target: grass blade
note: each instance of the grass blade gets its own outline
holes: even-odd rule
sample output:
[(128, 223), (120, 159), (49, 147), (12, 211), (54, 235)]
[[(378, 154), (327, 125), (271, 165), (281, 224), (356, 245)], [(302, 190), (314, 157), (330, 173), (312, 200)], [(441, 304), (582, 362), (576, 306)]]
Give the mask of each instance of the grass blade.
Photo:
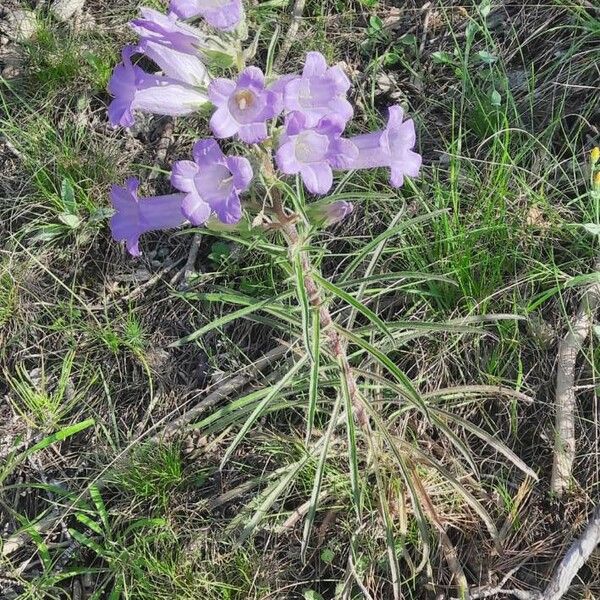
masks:
[(353, 499), (353, 503), (359, 522), (360, 520), (362, 511), (360, 490), (356, 440), (355, 424), (354, 417), (354, 409), (347, 377), (340, 358), (340, 379), (342, 395), (345, 401), (346, 427), (348, 442), (349, 459), (350, 475)]
[(244, 438), (254, 423), (258, 419), (269, 402), (277, 396), (277, 394), (291, 382), (298, 371), (304, 366), (308, 359), (308, 355), (305, 355), (286, 373), (276, 385), (274, 385), (257, 406), (248, 418), (232, 442), (227, 449), (220, 464), (220, 468), (222, 469), (234, 451)]
[(393, 341), (392, 335), (383, 320), (379, 317), (370, 309), (351, 295), (336, 285), (323, 278), (317, 274), (313, 274), (313, 278), (323, 287), (352, 306), (354, 310), (360, 313), (368, 319), (374, 326), (391, 340)]
[(319, 387), (320, 361), (320, 313), (318, 309), (314, 309), (312, 313), (311, 348), (311, 365), (309, 387), (309, 402), (307, 416), (306, 445), (308, 445), (312, 432), (318, 399)]
[(303, 563), (306, 559), (306, 554), (312, 528), (316, 515), (318, 500), (320, 496), (323, 477), (328, 452), (331, 439), (335, 430), (341, 405), (342, 397), (339, 394), (334, 405), (328, 427), (322, 442), (323, 446), (318, 461), (311, 493), (310, 504), (304, 524), (302, 542), (300, 556)]

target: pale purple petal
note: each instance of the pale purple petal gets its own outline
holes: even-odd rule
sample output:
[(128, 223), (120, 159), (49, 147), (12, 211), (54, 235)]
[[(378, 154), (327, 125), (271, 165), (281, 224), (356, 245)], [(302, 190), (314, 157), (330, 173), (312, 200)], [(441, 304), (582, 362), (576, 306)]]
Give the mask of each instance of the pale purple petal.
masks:
[(288, 112), (299, 111), (305, 114), (307, 127), (314, 127), (324, 117), (334, 115), (346, 122), (353, 116), (352, 106), (345, 97), (351, 83), (339, 66), (328, 67), (322, 54), (315, 52), (308, 52), (302, 76), (294, 78), (280, 87), (283, 92), (283, 107)]
[(253, 177), (253, 171), (250, 162), (244, 157), (231, 156), (226, 158), (226, 164), (233, 177), (233, 185), (236, 190), (243, 191), (249, 187)]
[(139, 50), (137, 47), (129, 46), (124, 48), (122, 54), (123, 62), (116, 67), (108, 85), (109, 92), (115, 97), (109, 108), (109, 119), (113, 125), (131, 126), (134, 121), (133, 111), (137, 109), (153, 113), (177, 116), (192, 113), (208, 101), (206, 95), (198, 89), (170, 77), (152, 75), (145, 72), (139, 67), (131, 62), (132, 55)]
[(191, 192), (195, 190), (194, 179), (198, 173), (198, 166), (195, 162), (187, 160), (173, 162), (171, 176), (171, 182), (174, 187), (183, 192)]
[(301, 166), (296, 157), (294, 148), (295, 146), (294, 140), (289, 140), (281, 145), (276, 152), (275, 158), (278, 168), (284, 173), (289, 175), (298, 173), (301, 167)]
[(352, 141), (342, 138), (335, 138), (330, 143), (328, 156), (329, 158), (329, 164), (335, 169), (347, 169), (357, 158), (359, 154), (358, 149)]
[(220, 107), (215, 111), (210, 120), (210, 129), (217, 138), (226, 138), (235, 135), (239, 129), (239, 124), (233, 117), (226, 107)]
[(197, 141), (194, 145), (192, 152), (195, 163), (201, 167), (205, 167), (215, 163), (223, 162), (226, 158), (216, 140), (212, 139), (203, 139)]
[(231, 31), (242, 21), (245, 15), (243, 8), (242, 0), (232, 0), (221, 7), (210, 10), (206, 10), (203, 15), (207, 22), (214, 27), (226, 31)]
[(121, 98), (116, 98), (108, 105), (108, 115), (110, 123), (114, 126), (120, 125), (124, 127), (132, 127), (135, 121), (131, 108), (131, 102)]
[(307, 53), (302, 76), (305, 77), (316, 77), (324, 75), (328, 68), (326, 60), (324, 56), (319, 52), (313, 51)]
[(232, 191), (228, 197), (220, 201), (213, 203), (212, 206), (220, 221), (226, 224), (235, 224), (241, 219), (242, 211), (239, 196), (236, 191)]
[(205, 18), (208, 23), (214, 27), (227, 31), (235, 28), (244, 19), (244, 13), (242, 0), (171, 0), (169, 9), (181, 19), (188, 19), (199, 15)]
[(195, 86), (207, 85), (209, 79), (208, 72), (205, 66), (197, 56), (175, 50), (163, 44), (141, 39), (139, 47), (141, 51), (158, 65), (165, 75), (182, 82)]
[(346, 92), (351, 88), (351, 83), (349, 79), (342, 69), (339, 65), (335, 65), (328, 70), (328, 76), (334, 84), (338, 92)]
[(237, 87), (252, 88), (257, 91), (262, 91), (265, 87), (265, 78), (263, 72), (257, 67), (251, 66), (244, 69), (238, 78), (237, 83)]
[(420, 155), (412, 150), (416, 142), (414, 122), (410, 119), (402, 122), (404, 115), (402, 108), (398, 106), (392, 106), (389, 110), (389, 119), (385, 129), (368, 134), (359, 135), (349, 139), (358, 148), (358, 155), (352, 160), (335, 168), (350, 169), (357, 169), (381, 167), (388, 167), (391, 171), (390, 181), (393, 187), (403, 186), (404, 176), (417, 177), (420, 169), (422, 160)]
[(140, 7), (141, 18), (133, 19), (129, 24), (133, 31), (139, 35), (142, 39), (162, 44), (176, 50), (190, 54), (197, 54), (198, 48), (205, 40), (205, 35), (198, 29), (176, 19), (175, 15), (168, 16), (156, 10), (146, 7)]
[(211, 82), (208, 91), (209, 97), (218, 108), (211, 119), (210, 123), (211, 129), (216, 137), (221, 138), (229, 137), (236, 134), (247, 143), (257, 143), (265, 139), (268, 135), (266, 121), (277, 115), (282, 108), (280, 96), (273, 91), (265, 89), (264, 76), (261, 70), (256, 67), (249, 67), (244, 69), (235, 82), (224, 79), (217, 79)]
[(241, 140), (249, 144), (253, 144), (258, 143), (268, 137), (266, 122), (257, 123), (241, 124), (238, 130), (238, 134)]
[(141, 254), (139, 247), (139, 237), (146, 232), (173, 228), (178, 227), (185, 222), (185, 218), (181, 210), (184, 194), (175, 194), (145, 198), (138, 198), (137, 192), (139, 185), (139, 181), (133, 177), (127, 181), (125, 187), (113, 185), (111, 191), (111, 201), (116, 212), (110, 220), (110, 228), (114, 239), (118, 241), (125, 241), (128, 250), (132, 255), (137, 256)]
[(236, 88), (235, 82), (224, 78), (216, 78), (210, 84), (208, 90), (208, 96), (211, 102), (217, 106), (221, 106), (227, 104), (229, 98), (234, 92)]
[(351, 202), (343, 201), (337, 201), (327, 205), (325, 212), (326, 224), (331, 225), (338, 223), (344, 219), (353, 212), (354, 207)]
[(213, 210), (222, 222), (232, 224), (240, 220), (242, 212), (239, 195), (248, 188), (253, 176), (251, 165), (246, 158), (225, 156), (214, 139), (199, 140), (194, 146), (193, 155), (196, 162), (178, 161), (173, 165), (172, 182), (174, 186), (187, 193), (183, 205), (183, 212), (193, 224), (199, 225), (205, 222)]
[(341, 118), (346, 122), (353, 118), (354, 110), (352, 105), (346, 98), (340, 97), (333, 100), (329, 103), (328, 108), (331, 114), (335, 115)]
[(195, 192), (186, 195), (182, 205), (182, 211), (185, 216), (193, 225), (198, 226), (204, 224), (210, 216), (211, 212), (211, 207)]
[(268, 89), (278, 95), (282, 102), (285, 89), (288, 83), (299, 78), (297, 75), (287, 74), (288, 75), (283, 75), (269, 85)]
[(301, 170), (300, 173), (304, 183), (309, 191), (314, 194), (324, 194), (329, 191), (333, 183), (333, 176), (331, 167), (325, 163), (313, 163), (315, 164), (304, 165)]
[(200, 15), (202, 10), (203, 10), (204, 0), (171, 0), (169, 7), (169, 10), (181, 19), (188, 19)]
[(180, 116), (190, 114), (198, 110), (207, 100), (206, 95), (194, 88), (178, 83), (173, 80), (169, 80), (165, 77), (160, 85), (139, 89), (136, 93), (133, 100), (132, 107), (140, 110), (163, 115)]
[(285, 131), (287, 135), (297, 135), (302, 131), (308, 128), (306, 116), (303, 112), (296, 111), (289, 114), (286, 118), (285, 127)]

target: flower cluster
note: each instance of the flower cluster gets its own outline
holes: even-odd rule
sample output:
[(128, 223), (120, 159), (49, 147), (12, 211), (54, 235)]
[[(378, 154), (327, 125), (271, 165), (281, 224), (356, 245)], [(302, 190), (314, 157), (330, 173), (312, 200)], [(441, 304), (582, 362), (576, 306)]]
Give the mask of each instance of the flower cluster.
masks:
[[(402, 107), (390, 106), (386, 128), (382, 130), (346, 138), (344, 132), (355, 111), (346, 96), (352, 84), (339, 65), (329, 66), (320, 52), (308, 52), (301, 74), (288, 74), (270, 79), (256, 66), (243, 67), (246, 54), (241, 49), (245, 15), (241, 0), (172, 0), (167, 15), (149, 8), (141, 8), (141, 16), (129, 24), (139, 38), (138, 43), (126, 47), (109, 83), (109, 91), (114, 97), (108, 109), (110, 122), (115, 126), (132, 127), (137, 111), (176, 116), (191, 114), (204, 107), (213, 107), (210, 128), (215, 138), (199, 140), (193, 148), (193, 161), (179, 160), (172, 165), (171, 184), (182, 193), (150, 198), (137, 198), (137, 180), (129, 180), (124, 188), (115, 186), (111, 195), (116, 213), (110, 221), (114, 239), (126, 241), (128, 250), (137, 256), (139, 236), (144, 232), (175, 227), (187, 222), (197, 225), (205, 224), (213, 213), (222, 222), (229, 225), (239, 222), (242, 216), (241, 194), (250, 188), (254, 175), (250, 162), (244, 156), (225, 156), (216, 139), (234, 138), (248, 145), (260, 145), (260, 158), (270, 157), (283, 175), (299, 175), (310, 193), (323, 195), (332, 188), (334, 172), (381, 167), (389, 168), (391, 186), (401, 187), (405, 176), (418, 176), (422, 157), (413, 151), (416, 141), (413, 120), (404, 120)], [(337, 201), (313, 211), (320, 223), (330, 224), (339, 221), (352, 211), (352, 204)], [(214, 63), (223, 66), (242, 65), (235, 79), (211, 77), (209, 67)], [(153, 73), (132, 62), (135, 55), (158, 68), (159, 72)], [(201, 16), (205, 22), (196, 27), (188, 21)]]

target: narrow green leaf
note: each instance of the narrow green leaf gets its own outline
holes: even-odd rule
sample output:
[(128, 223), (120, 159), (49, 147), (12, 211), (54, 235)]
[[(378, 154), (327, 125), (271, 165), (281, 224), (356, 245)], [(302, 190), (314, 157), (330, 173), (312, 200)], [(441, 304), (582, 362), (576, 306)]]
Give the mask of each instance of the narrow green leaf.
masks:
[(99, 535), (106, 535), (102, 528), (99, 524), (84, 513), (76, 513), (75, 516), (76, 519), (90, 529), (95, 533)]
[(340, 379), (342, 395), (345, 401), (346, 427), (348, 442), (350, 476), (353, 499), (353, 503), (359, 522), (360, 522), (362, 511), (362, 503), (359, 484), (359, 477), (356, 438), (354, 415), (354, 409), (347, 376), (341, 359), (338, 360), (340, 371)]
[(303, 271), (302, 262), (299, 252), (293, 259), (293, 265), (295, 278), (297, 299), (298, 298), (301, 310), (302, 320), (302, 328), (304, 344), (306, 351), (310, 354), (312, 354), (312, 350), (310, 326), (310, 303), (306, 289), (304, 279), (305, 275)]
[(432, 219), (446, 212), (446, 209), (442, 209), (404, 221), (395, 226), (388, 229), (362, 247), (355, 257), (345, 270), (338, 282), (338, 285), (343, 282), (349, 279), (352, 274), (358, 267), (369, 253), (375, 248), (384, 240), (395, 235), (404, 230), (410, 227)]
[(73, 425), (68, 426), (45, 438), (30, 448), (17, 455), (10, 463), (10, 465), (6, 464), (4, 469), (0, 474), (0, 484), (14, 467), (33, 454), (40, 451), (57, 442), (63, 441), (72, 436), (94, 425), (96, 421), (92, 418)]
[(393, 341), (392, 335), (383, 320), (379, 317), (371, 310), (351, 295), (340, 288), (336, 285), (323, 278), (317, 274), (314, 274), (313, 277), (320, 285), (352, 306), (357, 311), (370, 320), (372, 324), (391, 340)]
[(110, 532), (109, 516), (98, 486), (94, 484), (89, 487), (90, 498), (91, 497), (93, 501), (106, 533)]
[(312, 432), (318, 399), (320, 366), (320, 346), (321, 340), (320, 317), (320, 313), (319, 309), (313, 309), (312, 314), (311, 345), (311, 363), (309, 387), (309, 402), (307, 416), (306, 445), (308, 445)]
[(337, 424), (338, 416), (341, 406), (342, 396), (338, 395), (334, 406), (331, 415), (327, 430), (322, 440), (322, 448), (320, 453), (314, 478), (309, 507), (303, 529), (303, 535), (300, 555), (303, 562), (305, 562), (307, 549), (313, 524), (316, 517), (318, 502), (321, 492), (321, 488), (325, 466), (331, 440)]
[(252, 426), (262, 413), (269, 402), (273, 400), (282, 389), (292, 382), (296, 374), (304, 366), (308, 359), (308, 355), (305, 355), (284, 375), (278, 383), (271, 388), (269, 392), (256, 407), (250, 416), (246, 421), (234, 439), (228, 447), (220, 464), (220, 468), (222, 469), (234, 451), (244, 438)]
[(93, 539), (87, 536), (72, 528), (69, 528), (69, 532), (74, 539), (80, 544), (88, 548), (94, 552), (100, 557), (108, 559), (110, 558), (110, 554), (106, 549)]
[(417, 406), (423, 413), (425, 417), (429, 419), (428, 409), (423, 399), (420, 394), (413, 385), (409, 378), (387, 355), (376, 348), (365, 340), (351, 332), (337, 325), (336, 329), (344, 336), (365, 350), (391, 374), (395, 377), (398, 382), (402, 384), (403, 396)]

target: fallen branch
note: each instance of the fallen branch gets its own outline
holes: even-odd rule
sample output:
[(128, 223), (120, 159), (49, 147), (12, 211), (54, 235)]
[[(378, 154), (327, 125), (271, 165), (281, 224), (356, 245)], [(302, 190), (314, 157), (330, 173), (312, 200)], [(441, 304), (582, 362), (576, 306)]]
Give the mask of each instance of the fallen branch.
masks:
[[(600, 301), (600, 281), (588, 286), (583, 295), (578, 310), (566, 336), (559, 343), (556, 382), (555, 409), (555, 434), (554, 457), (551, 481), (551, 491), (559, 496), (566, 490), (571, 481), (573, 464), (575, 459), (575, 407), (576, 403), (575, 390), (575, 374), (577, 357), (589, 333), (594, 318), (594, 314)], [(597, 259), (593, 267), (596, 272), (600, 272), (600, 258)]]
[(278, 51), (276, 60), (274, 66), (276, 72), (280, 71), (287, 58), (287, 56), (296, 37), (303, 14), (305, 4), (305, 0), (296, 0), (294, 6), (292, 13), (292, 19), (288, 30), (281, 46)]
[[(600, 542), (600, 506), (596, 506), (591, 518), (582, 535), (573, 542), (556, 568), (550, 581), (544, 591), (534, 590), (530, 591), (517, 589), (508, 589), (504, 588), (507, 582), (522, 565), (512, 570), (504, 577), (499, 585), (495, 587), (476, 588), (471, 590), (471, 600), (487, 598), (498, 595), (512, 596), (518, 600), (560, 600), (570, 588), (573, 580), (581, 568), (585, 564)], [(460, 600), (455, 598), (451, 600)]]
[(282, 344), (267, 353), (253, 364), (250, 371), (233, 377), (219, 384), (218, 388), (207, 396), (192, 408), (177, 418), (170, 422), (158, 433), (147, 440), (148, 442), (157, 443), (169, 438), (186, 426), (204, 412), (215, 405), (223, 399), (239, 389), (245, 385), (255, 377), (256, 373), (259, 373), (290, 351), (289, 346)]
[(568, 590), (572, 581), (580, 569), (586, 562), (600, 542), (600, 506), (597, 506), (587, 526), (582, 535), (573, 542), (561, 562), (556, 569), (552, 578), (542, 596), (543, 600), (559, 600)]

